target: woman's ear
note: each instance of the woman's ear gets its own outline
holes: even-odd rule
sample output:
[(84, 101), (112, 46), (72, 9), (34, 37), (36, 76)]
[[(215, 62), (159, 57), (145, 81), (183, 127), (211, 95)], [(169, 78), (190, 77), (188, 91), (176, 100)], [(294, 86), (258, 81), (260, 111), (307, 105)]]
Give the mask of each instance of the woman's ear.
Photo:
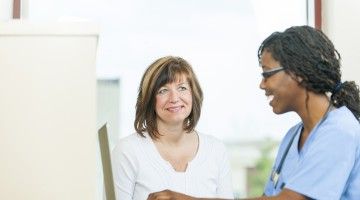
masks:
[(296, 76), (296, 79), (299, 84), (301, 84), (303, 80), (303, 78), (299, 76)]
[(303, 78), (291, 72), (290, 71), (290, 75), (292, 78), (293, 79), (297, 82), (299, 83), (297, 84), (301, 84), (303, 82)]

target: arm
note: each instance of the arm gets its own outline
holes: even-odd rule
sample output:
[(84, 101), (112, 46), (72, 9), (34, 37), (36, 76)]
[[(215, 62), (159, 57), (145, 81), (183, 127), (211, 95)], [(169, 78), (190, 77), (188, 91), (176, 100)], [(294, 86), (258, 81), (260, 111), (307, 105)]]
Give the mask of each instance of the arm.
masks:
[(229, 198), (233, 198), (233, 191), (231, 174), (231, 170), (229, 158), (226, 149), (225, 145), (221, 143), (220, 149), (215, 151), (220, 152), (219, 156), (219, 170), (218, 183), (216, 193), (217, 193), (217, 197)]
[[(147, 200), (224, 200), (226, 199), (222, 199), (210, 198), (212, 199), (204, 198), (199, 198), (193, 197), (179, 193), (168, 190), (164, 190), (164, 191), (153, 193), (149, 195)], [(308, 199), (304, 196), (300, 194), (290, 190), (286, 189), (284, 189), (279, 195), (271, 197), (264, 197), (266, 196), (254, 198), (247, 198), (242, 200), (290, 200), (288, 199), (295, 200), (306, 200)]]
[(295, 200), (308, 200), (308, 198), (303, 195), (291, 190), (287, 189), (283, 189), (277, 196), (268, 197), (264, 196), (262, 197), (252, 198), (242, 199), (245, 200), (290, 200), (288, 199)]
[(133, 193), (135, 185), (135, 179), (136, 175), (137, 167), (136, 163), (134, 159), (135, 155), (132, 155), (130, 150), (129, 152), (127, 147), (126, 149), (127, 144), (124, 142), (120, 142), (114, 149), (112, 153), (112, 161), (113, 173), (115, 192), (117, 200), (131, 200), (133, 197)]

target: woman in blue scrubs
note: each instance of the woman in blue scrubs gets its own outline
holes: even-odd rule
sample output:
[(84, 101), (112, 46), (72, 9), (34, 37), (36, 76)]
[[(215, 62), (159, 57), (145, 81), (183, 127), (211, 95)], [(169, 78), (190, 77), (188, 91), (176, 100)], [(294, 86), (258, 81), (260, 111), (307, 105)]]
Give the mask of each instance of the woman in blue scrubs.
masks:
[[(321, 31), (308, 26), (289, 27), (285, 32), (275, 32), (263, 41), (258, 52), (258, 56), (263, 78), (259, 87), (264, 90), (274, 113), (281, 114), (293, 111), (299, 115), (301, 121), (289, 130), (282, 141), (270, 177), (265, 187), (264, 196), (253, 199), (304, 200), (308, 199), (331, 200), (360, 200), (360, 126), (359, 122), (360, 108), (359, 87), (352, 81), (342, 81), (340, 69), (340, 55), (334, 47), (333, 43)], [(164, 191), (158, 193), (150, 194), (149, 199), (193, 199), (198, 199), (169, 191)]]
[(300, 116), (301, 122), (290, 129), (283, 139), (270, 177), (265, 189), (265, 196), (288, 196), (288, 199), (321, 199), (328, 200), (349, 199), (353, 200), (360, 199), (360, 128), (359, 121), (360, 111), (359, 90), (355, 82), (349, 81), (342, 82), (340, 70), (340, 56), (329, 39), (320, 31), (307, 26), (289, 28), (284, 33), (277, 32), (268, 37), (260, 46), (258, 56), (263, 72), (263, 78), (259, 87), (264, 90), (274, 113), (279, 114), (294, 111)]

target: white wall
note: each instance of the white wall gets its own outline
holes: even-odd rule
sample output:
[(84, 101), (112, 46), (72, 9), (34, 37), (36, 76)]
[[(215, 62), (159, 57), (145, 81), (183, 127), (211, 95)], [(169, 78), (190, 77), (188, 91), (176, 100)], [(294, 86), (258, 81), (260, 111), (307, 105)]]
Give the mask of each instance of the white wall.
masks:
[(323, 7), (322, 11), (323, 23), (323, 30), (329, 37), (333, 42), (342, 57), (342, 81), (349, 80), (357, 81), (355, 82), (360, 85), (360, 69), (359, 65), (360, 39), (359, 40), (360, 32), (360, 1), (348, 0), (322, 0)]
[(98, 36), (97, 28), (89, 24), (32, 24), (15, 21), (8, 23), (0, 23), (0, 131), (0, 200), (94, 200), (96, 196), (96, 146), (96, 80), (95, 59)]
[(12, 18), (12, 13), (13, 3), (12, 5), (13, 0), (0, 0), (0, 20), (5, 21), (3, 20), (8, 20)]
[[(0, 0), (0, 20), (3, 21), (7, 21), (12, 19), (13, 11), (13, 0)], [(20, 13), (21, 19), (27, 19), (28, 17), (29, 0), (21, 0), (21, 11)], [(30, 0), (32, 1), (34, 0)]]

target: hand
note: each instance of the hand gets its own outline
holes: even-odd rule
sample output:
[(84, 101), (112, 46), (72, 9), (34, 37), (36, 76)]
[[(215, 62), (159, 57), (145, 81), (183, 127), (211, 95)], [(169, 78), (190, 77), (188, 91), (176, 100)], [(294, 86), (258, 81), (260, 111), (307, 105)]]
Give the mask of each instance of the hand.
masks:
[(196, 200), (196, 198), (188, 196), (184, 194), (179, 193), (168, 190), (163, 190), (163, 191), (152, 193), (148, 196), (147, 200)]

